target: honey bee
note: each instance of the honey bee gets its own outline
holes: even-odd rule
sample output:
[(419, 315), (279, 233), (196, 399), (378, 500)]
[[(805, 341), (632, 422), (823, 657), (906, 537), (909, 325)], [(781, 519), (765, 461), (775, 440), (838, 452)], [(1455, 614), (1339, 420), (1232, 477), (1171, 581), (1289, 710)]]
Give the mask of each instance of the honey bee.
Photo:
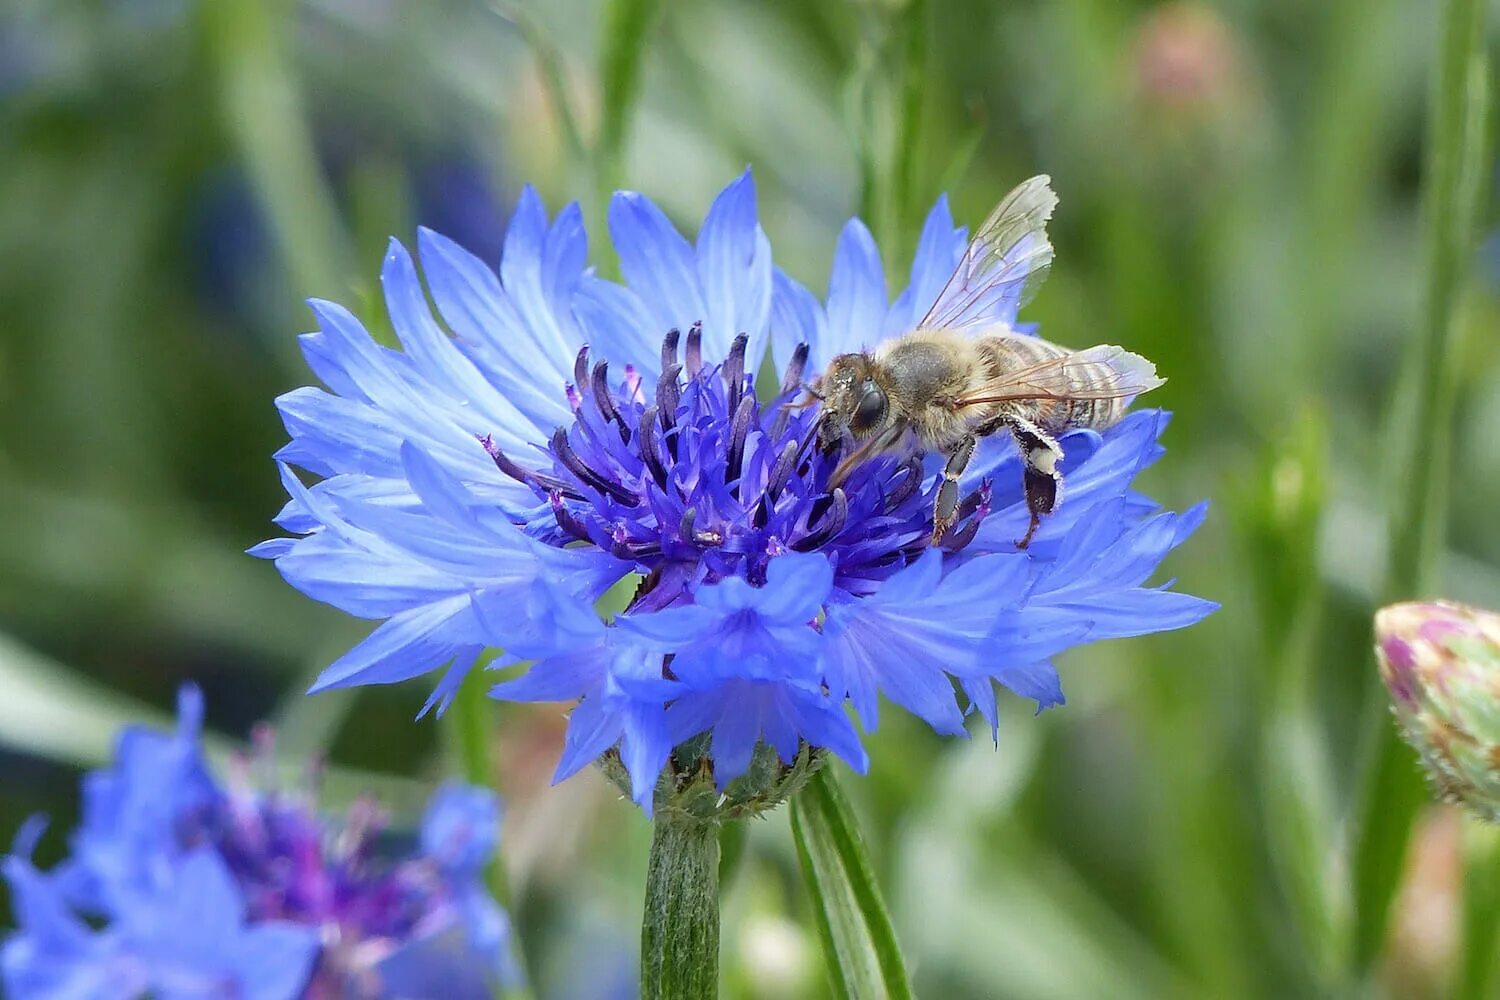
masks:
[(1044, 517), (1055, 509), (1061, 496), (1061, 435), (1074, 428), (1105, 429), (1119, 420), (1134, 397), (1164, 384), (1150, 361), (1116, 346), (1102, 345), (1075, 351), (1015, 331), (992, 317), (997, 308), (1015, 309), (1029, 300), (1050, 267), (1054, 252), (1044, 229), (1058, 201), (1047, 175), (1029, 178), (1007, 195), (978, 229), (951, 277), (916, 328), (869, 351), (836, 356), (808, 389), (823, 405), (817, 433), (821, 447), (832, 450), (848, 432), (858, 444), (833, 473), (832, 486), (842, 482), (855, 465), (875, 455), (899, 449), (944, 453), (947, 459), (934, 506), (932, 539), (935, 544), (957, 519), (959, 503), (958, 484), (980, 438), (1004, 431), (1013, 437), (1023, 462), (1023, 490), (1031, 522), (1016, 547), (1026, 549)]

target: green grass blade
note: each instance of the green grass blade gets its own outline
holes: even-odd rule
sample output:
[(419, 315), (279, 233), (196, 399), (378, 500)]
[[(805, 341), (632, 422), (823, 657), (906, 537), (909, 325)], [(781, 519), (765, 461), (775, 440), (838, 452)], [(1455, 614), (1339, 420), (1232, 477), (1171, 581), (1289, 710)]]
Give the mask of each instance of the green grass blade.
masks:
[(918, 182), (919, 157), (922, 147), (924, 98), (930, 87), (928, 68), (930, 47), (928, 7), (927, 0), (911, 0), (903, 17), (902, 33), (905, 45), (897, 131), (892, 156), (892, 185), (896, 232), (887, 235), (895, 241), (886, 245), (888, 254), (899, 254), (898, 260), (907, 263), (912, 242), (910, 234), (919, 229)]
[[(1449, 0), (1444, 6), (1430, 113), (1429, 149), (1424, 180), (1427, 252), (1427, 287), (1423, 328), (1413, 342), (1408, 374), (1411, 394), (1405, 424), (1415, 430), (1404, 443), (1390, 524), (1390, 559), (1384, 597), (1387, 601), (1429, 593), (1444, 530), (1454, 401), (1451, 361), (1456, 305), (1475, 242), (1478, 201), (1485, 174), (1485, 119), (1489, 81), (1484, 44), (1485, 4), (1480, 0)], [(1354, 920), (1353, 960), (1356, 972), (1368, 971), (1380, 951), (1413, 820), (1426, 796), (1409, 748), (1401, 745), (1386, 716), (1385, 695), (1377, 689), (1373, 668), (1367, 699), (1367, 752), (1352, 853)]]
[(846, 1000), (909, 1000), (912, 994), (892, 924), (874, 876), (856, 820), (827, 765), (812, 776), (806, 788), (792, 802), (791, 823), (799, 857), (816, 912), (819, 932), (835, 995)]
[(1500, 947), (1500, 828), (1465, 817), (1464, 844), (1465, 876), (1463, 884), (1462, 942), (1457, 986), (1454, 993), (1456, 1000), (1482, 1000), (1495, 995), (1496, 954)]
[(623, 171), (622, 160), (635, 105), (640, 94), (643, 59), (658, 6), (657, 0), (609, 0), (605, 7), (601, 39), (600, 85), (602, 96), (601, 120), (596, 149), (598, 182), (605, 197), (619, 185)]
[(205, 38), (218, 73), (223, 120), (238, 148), (256, 194), (266, 213), (276, 244), (297, 287), (303, 294), (334, 296), (347, 287), (350, 253), (348, 240), (316, 155), (313, 138), (304, 113), (293, 60), (284, 52), (285, 26), (290, 19), (290, 5), (259, 0), (224, 0), (202, 7)]

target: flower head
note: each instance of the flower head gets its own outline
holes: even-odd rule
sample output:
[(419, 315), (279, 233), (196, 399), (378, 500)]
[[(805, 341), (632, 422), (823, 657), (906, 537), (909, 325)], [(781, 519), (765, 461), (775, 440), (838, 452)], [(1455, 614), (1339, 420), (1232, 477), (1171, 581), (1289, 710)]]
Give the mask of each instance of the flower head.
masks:
[(39, 872), (27, 861), (38, 829), (26, 829), (3, 869), (15, 897), (19, 930), (0, 947), (0, 968), (9, 996), (189, 997), (314, 998), (354, 995), (431, 995), (441, 982), (446, 996), (488, 997), (488, 981), (506, 970), (507, 918), (482, 886), (481, 871), (493, 851), (499, 803), (487, 790), (447, 785), (434, 797), (423, 825), (421, 851), (395, 857), (381, 844), (386, 822), (371, 802), (358, 802), (341, 822), (320, 815), (310, 792), (256, 788), (248, 760), (228, 787), (217, 785), (203, 762), (199, 740), (202, 704), (196, 689), (185, 688), (180, 699), (180, 728), (172, 737), (135, 727), (122, 734), (114, 765), (86, 777), (82, 825), (73, 838), (73, 855), (53, 872)]
[(1376, 649), (1382, 678), (1389, 693), (1403, 735), (1419, 753), (1430, 779), (1445, 798), (1460, 802), (1490, 822), (1500, 822), (1500, 666), (1500, 614), (1447, 602), (1414, 602), (1383, 607), (1375, 617)]
[[(525, 674), (494, 687), (495, 698), (574, 702), (559, 778), (605, 754), (625, 767), (633, 797), (649, 810), (659, 777), (706, 768), (721, 790), (742, 776), (767, 746), (788, 767), (804, 746), (827, 748), (860, 769), (867, 760), (846, 704), (872, 729), (881, 693), (946, 732), (959, 733), (971, 707), (995, 723), (994, 681), (1048, 706), (1063, 700), (1050, 657), (1079, 642), (1186, 626), (1212, 611), (1212, 603), (1145, 584), (1161, 559), (1199, 524), (1204, 510), (1169, 515), (1130, 488), (1133, 475), (1160, 455), (1161, 412), (1139, 411), (1103, 433), (1079, 430), (1063, 438), (1066, 500), (1024, 551), (1015, 544), (1029, 522), (1015, 450), (986, 438), (964, 481), (957, 525), (932, 546), (932, 509), (938, 478), (921, 456), (878, 456), (835, 478), (844, 452), (816, 445), (817, 414), (796, 397), (830, 358), (913, 328), (964, 254), (965, 238), (940, 200), (925, 225), (909, 288), (889, 303), (878, 253), (864, 225), (852, 221), (840, 241), (826, 304), (772, 266), (748, 172), (719, 195), (693, 245), (642, 195), (618, 193), (608, 216), (626, 283), (617, 286), (584, 270), (585, 244), (576, 206), (549, 223), (534, 193), (523, 194), (497, 271), (429, 231), (418, 239), (433, 317), (410, 255), (394, 243), (383, 272), (387, 304), (402, 350), (380, 348), (346, 310), (314, 302), (321, 329), (303, 339), (309, 363), (328, 388), (297, 389), (279, 401), (292, 440), (278, 456), (323, 478), (310, 487), (282, 465), (291, 500), (278, 521), (294, 535), (257, 546), (298, 589), (356, 614), (387, 621), (326, 671), (316, 688), (403, 680), (451, 663), (428, 704), (442, 708), (485, 645), (508, 651), (497, 666), (532, 660)], [(969, 318), (1016, 327), (1019, 287), (976, 300)], [(606, 622), (592, 608), (605, 589), (630, 576), (636, 583), (628, 608)], [(768, 347), (781, 373), (770, 386), (757, 378)]]

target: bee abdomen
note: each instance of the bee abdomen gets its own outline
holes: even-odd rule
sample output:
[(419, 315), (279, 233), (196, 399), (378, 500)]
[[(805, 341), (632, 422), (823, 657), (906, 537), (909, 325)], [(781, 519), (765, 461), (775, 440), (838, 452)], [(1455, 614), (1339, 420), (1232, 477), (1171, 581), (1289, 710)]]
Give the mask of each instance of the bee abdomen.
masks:
[[(1059, 433), (1070, 428), (1105, 429), (1117, 422), (1124, 414), (1129, 400), (1117, 398), (1102, 399), (1051, 399), (1034, 401), (1033, 420), (1051, 433)], [(980, 345), (990, 357), (994, 377), (1002, 381), (1006, 374), (1075, 352), (1035, 337), (1008, 334), (983, 337)], [(1106, 365), (1095, 363), (1082, 363), (1070, 368), (1070, 384), (1080, 395), (1098, 386), (1110, 384), (1114, 374)]]

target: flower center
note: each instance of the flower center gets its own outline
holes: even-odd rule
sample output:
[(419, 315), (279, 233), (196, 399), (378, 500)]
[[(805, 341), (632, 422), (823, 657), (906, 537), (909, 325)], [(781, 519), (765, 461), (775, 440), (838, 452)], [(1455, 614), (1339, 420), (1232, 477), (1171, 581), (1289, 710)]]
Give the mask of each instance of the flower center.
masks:
[[(550, 467), (527, 468), (499, 450), (489, 437), (480, 438), (501, 471), (534, 489), (551, 515), (532, 519), (523, 527), (550, 545), (592, 544), (662, 578), (713, 582), (733, 574), (763, 584), (768, 561), (785, 551), (825, 551), (833, 558), (843, 584), (855, 593), (872, 589), (929, 545), (933, 489), (917, 456), (884, 455), (862, 463), (836, 488), (829, 481), (852, 442), (846, 439), (825, 450), (815, 442), (819, 411), (798, 402), (808, 351), (804, 344), (793, 353), (776, 396), (762, 404), (745, 364), (746, 336), (737, 337), (721, 365), (704, 366), (701, 324), (693, 324), (679, 360), (680, 331), (669, 330), (662, 345), (662, 374), (650, 399), (630, 366), (624, 379), (612, 385), (606, 360), (591, 364), (587, 346), (576, 357), (574, 384), (566, 389), (576, 417), (572, 428), (557, 428), (549, 441)], [(944, 547), (956, 551), (968, 543), (988, 509), (988, 488), (981, 487), (963, 501), (960, 525), (943, 540)], [(668, 602), (681, 588), (666, 587)]]

